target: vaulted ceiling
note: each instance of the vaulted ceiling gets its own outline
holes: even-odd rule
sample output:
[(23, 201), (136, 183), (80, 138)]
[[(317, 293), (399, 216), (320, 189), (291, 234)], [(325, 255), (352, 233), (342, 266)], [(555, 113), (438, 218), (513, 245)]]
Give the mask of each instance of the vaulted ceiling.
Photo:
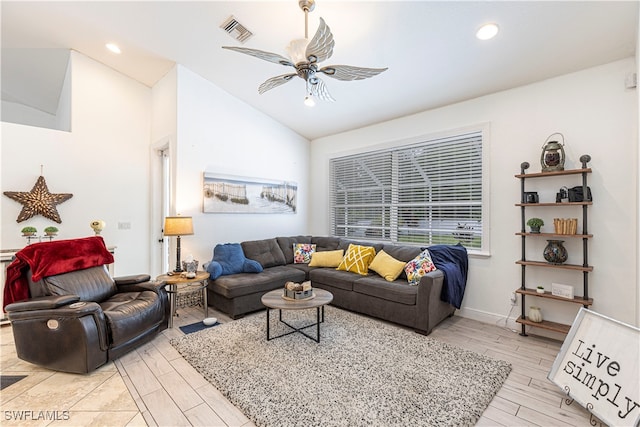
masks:
[[(348, 1), (318, 0), (314, 11), (309, 14), (309, 38), (314, 34), (321, 16), (326, 21), (336, 41), (333, 56), (320, 65), (341, 64), (369, 67), (389, 67), (386, 72), (366, 80), (348, 82), (322, 77), (335, 102), (318, 102), (315, 107), (304, 107), (305, 83), (298, 78), (260, 95), (257, 87), (270, 77), (291, 72), (290, 68), (220, 48), (224, 46), (240, 46), (287, 55), (285, 48), (291, 40), (304, 37), (304, 15), (296, 1), (103, 1), (35, 1), (1, 1), (2, 75), (3, 99), (25, 103), (47, 112), (57, 101), (55, 83), (67, 65), (57, 53), (74, 49), (151, 87), (177, 62), (305, 137), (313, 139), (500, 91), (632, 56), (636, 53), (638, 1), (593, 1), (489, 1), (469, 2), (447, 1)], [(253, 34), (243, 45), (219, 27), (231, 14)], [(482, 42), (474, 36), (479, 25), (495, 21), (501, 29), (496, 38)], [(104, 48), (107, 42), (117, 43), (123, 52), (117, 56)]]

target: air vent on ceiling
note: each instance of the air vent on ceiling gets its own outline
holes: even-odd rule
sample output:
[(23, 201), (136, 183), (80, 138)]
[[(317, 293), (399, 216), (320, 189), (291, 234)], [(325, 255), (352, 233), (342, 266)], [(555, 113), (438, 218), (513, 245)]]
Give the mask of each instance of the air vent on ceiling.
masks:
[(243, 43), (250, 38), (254, 34), (237, 21), (234, 16), (230, 16), (226, 21), (222, 23), (220, 27), (234, 38), (242, 43)]

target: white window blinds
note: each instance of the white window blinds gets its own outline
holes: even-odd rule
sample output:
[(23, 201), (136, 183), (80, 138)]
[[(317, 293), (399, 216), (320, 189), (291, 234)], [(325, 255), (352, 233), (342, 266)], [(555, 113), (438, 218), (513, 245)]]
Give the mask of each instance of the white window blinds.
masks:
[(482, 131), (430, 140), (411, 145), (330, 159), (330, 201), (332, 233), (336, 236), (404, 243), (426, 244), (454, 244), (460, 242), (470, 249), (481, 249), (483, 221), (482, 200), (483, 178)]

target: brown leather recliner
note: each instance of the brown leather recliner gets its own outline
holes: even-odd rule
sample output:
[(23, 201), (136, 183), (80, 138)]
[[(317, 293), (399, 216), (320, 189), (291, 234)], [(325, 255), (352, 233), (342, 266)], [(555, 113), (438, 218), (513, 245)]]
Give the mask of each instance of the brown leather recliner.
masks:
[(159, 332), (167, 328), (170, 310), (164, 282), (152, 282), (149, 275), (139, 275), (115, 278), (111, 278), (105, 266), (99, 266), (46, 277), (36, 282), (30, 281), (31, 275), (28, 271), (30, 299), (8, 304), (5, 309), (12, 325), (17, 354), (20, 359), (54, 370), (76, 373), (88, 373), (150, 340)]

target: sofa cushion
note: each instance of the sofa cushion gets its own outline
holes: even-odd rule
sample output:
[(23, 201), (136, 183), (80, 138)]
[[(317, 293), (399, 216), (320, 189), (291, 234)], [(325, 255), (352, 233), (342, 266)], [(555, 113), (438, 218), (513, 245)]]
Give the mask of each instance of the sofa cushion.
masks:
[(105, 266), (98, 266), (47, 277), (43, 279), (46, 286), (48, 295), (78, 295), (81, 301), (89, 301), (100, 302), (115, 294), (117, 290), (114, 280), (109, 275)]
[(393, 281), (398, 278), (404, 269), (406, 262), (398, 260), (389, 255), (383, 250), (379, 251), (369, 266), (369, 269), (377, 273), (388, 281)]
[(362, 275), (367, 275), (369, 265), (375, 256), (376, 250), (371, 246), (365, 246), (353, 244), (349, 244), (348, 248), (337, 270), (352, 272)]
[(295, 243), (293, 246), (293, 254), (294, 264), (307, 264), (310, 262), (312, 254), (316, 251), (316, 244), (304, 243)]
[(285, 257), (287, 265), (294, 262), (293, 257), (293, 245), (297, 243), (311, 243), (311, 236), (293, 236), (289, 237), (276, 237), (277, 242)]
[(381, 277), (373, 275), (361, 278), (355, 281), (353, 285), (353, 290), (358, 293), (364, 294), (391, 301), (407, 305), (416, 305), (417, 287), (408, 285), (405, 280), (399, 280), (392, 282), (387, 281)]
[(337, 268), (340, 264), (343, 258), (344, 254), (344, 250), (340, 249), (341, 250), (325, 251), (317, 251), (312, 254), (311, 259), (309, 265), (311, 267), (328, 267)]
[(150, 291), (143, 291), (141, 292), (129, 292), (119, 293), (108, 299), (100, 304), (106, 319), (109, 326), (108, 329), (113, 347), (123, 344), (139, 335), (143, 331), (150, 330), (154, 327), (162, 322), (164, 318), (164, 305), (156, 292)]
[(213, 260), (207, 266), (207, 270), (213, 280), (223, 275), (228, 275), (240, 273), (258, 273), (262, 271), (262, 266), (256, 261), (248, 259), (245, 256), (242, 247), (239, 243), (228, 243), (224, 244), (217, 244), (214, 248)]
[(407, 262), (413, 259), (421, 253), (423, 249), (419, 246), (415, 246), (395, 245), (385, 244), (382, 249), (389, 255), (394, 258), (400, 261)]
[[(316, 251), (329, 251), (338, 249), (340, 242), (340, 238), (336, 237), (322, 237), (324, 236), (316, 237), (315, 236), (311, 238), (311, 243), (316, 244)], [(345, 249), (347, 248), (342, 248)]]
[(246, 257), (260, 263), (263, 268), (267, 268), (282, 265), (286, 265), (287, 262), (283, 253), (275, 237), (271, 239), (269, 239), (250, 241), (246, 241), (241, 243), (242, 248)]
[(363, 277), (350, 272), (337, 270), (329, 268), (314, 268), (309, 273), (309, 277), (314, 287), (318, 284), (341, 289), (352, 292), (354, 280)]
[(370, 246), (374, 248), (376, 253), (382, 249), (384, 245), (381, 243), (376, 243), (368, 241), (358, 241), (341, 238), (337, 249), (344, 249), (346, 253), (350, 244), (362, 246)]
[(425, 249), (416, 257), (412, 260), (407, 263), (404, 270), (406, 274), (409, 285), (417, 286), (424, 275), (431, 271), (435, 270), (436, 268), (427, 249)]
[(264, 293), (284, 286), (286, 281), (300, 282), (304, 281), (306, 275), (304, 271), (288, 266), (277, 266), (264, 269), (262, 273), (258, 274), (249, 274), (243, 273), (227, 276), (222, 276), (215, 280), (209, 280), (208, 287), (214, 292), (230, 299), (256, 293)]

